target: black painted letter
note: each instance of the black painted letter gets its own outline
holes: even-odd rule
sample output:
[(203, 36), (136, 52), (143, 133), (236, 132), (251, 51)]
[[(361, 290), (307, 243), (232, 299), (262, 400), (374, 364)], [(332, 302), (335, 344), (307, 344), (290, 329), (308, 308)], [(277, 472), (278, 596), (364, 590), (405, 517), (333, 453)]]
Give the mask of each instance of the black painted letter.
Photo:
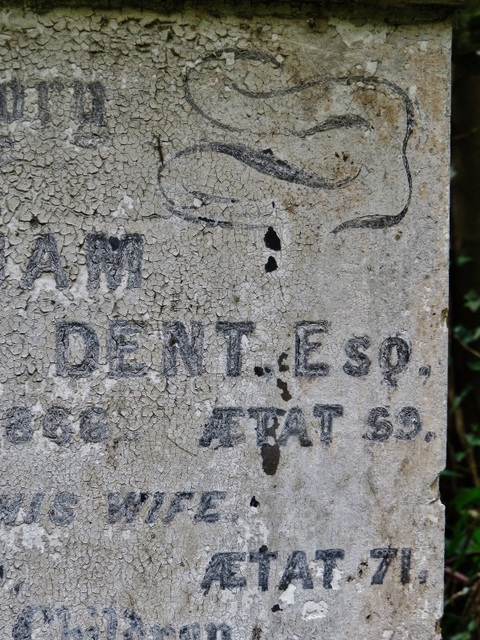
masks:
[(30, 606), (22, 610), (12, 628), (12, 636), (13, 640), (32, 640), (33, 636), (33, 624), (34, 618), (37, 613), (41, 613), (43, 616), (43, 624), (50, 624), (55, 619), (51, 608), (46, 606), (38, 606), (34, 607)]
[(252, 334), (255, 329), (255, 323), (251, 322), (216, 322), (216, 331), (217, 333), (228, 337), (227, 350), (227, 354), (226, 375), (230, 377), (236, 377), (241, 375), (242, 364), (241, 343), (242, 336), (247, 336)]
[(393, 431), (393, 424), (388, 420), (389, 414), (388, 410), (384, 407), (376, 407), (370, 411), (367, 421), (367, 432), (362, 436), (366, 439), (378, 442), (383, 442), (389, 439)]
[(320, 439), (321, 443), (327, 446), (332, 442), (332, 434), (333, 418), (343, 416), (343, 407), (340, 405), (320, 405), (316, 404), (313, 409), (313, 415), (320, 418)]
[(293, 551), (289, 556), (287, 560), (287, 565), (279, 584), (279, 589), (285, 591), (294, 580), (301, 580), (303, 589), (313, 589), (313, 584), (305, 552), (301, 551)]
[(302, 410), (298, 407), (291, 407), (287, 413), (282, 431), (278, 439), (278, 444), (281, 446), (285, 446), (289, 438), (292, 436), (298, 437), (301, 447), (309, 447), (313, 444), (308, 435), (306, 421)]
[(167, 377), (172, 377), (176, 375), (177, 371), (177, 349), (190, 376), (202, 376), (204, 328), (201, 322), (192, 322), (191, 327), (191, 339), (188, 338), (184, 324), (180, 322), (163, 322), (163, 337), (164, 341), (163, 354), (163, 375)]
[(76, 505), (80, 500), (72, 493), (65, 491), (57, 493), (54, 499), (52, 508), (49, 512), (49, 519), (55, 524), (61, 526), (65, 526), (73, 522), (75, 515), (74, 511), (70, 505)]
[(403, 407), (397, 415), (395, 420), (404, 427), (408, 427), (408, 430), (401, 429), (397, 430), (395, 436), (397, 439), (406, 441), (415, 439), (421, 430), (422, 424), (418, 410), (413, 407)]
[(250, 562), (258, 562), (258, 586), (261, 591), (268, 591), (269, 584), (270, 564), (271, 560), (277, 559), (278, 553), (276, 552), (269, 552), (267, 546), (261, 546), (258, 552), (250, 552), (249, 556)]
[(243, 409), (239, 407), (228, 407), (226, 408), (215, 408), (209, 420), (206, 424), (202, 435), (199, 441), (199, 446), (204, 447), (209, 447), (214, 439), (218, 439), (218, 448), (231, 448), (245, 440), (245, 435), (236, 433), (238, 426), (238, 418), (244, 415)]
[[(100, 126), (105, 126), (104, 113), (105, 90), (101, 82), (97, 81), (83, 85), (83, 83), (76, 81), (73, 86), (74, 91), (75, 109), (75, 114), (77, 119), (82, 125), (88, 123), (96, 124)], [(91, 95), (91, 104), (88, 111), (85, 110), (85, 86)]]
[[(85, 323), (75, 322), (63, 322), (56, 325), (56, 345), (57, 367), (57, 375), (61, 376), (78, 378), (90, 375), (94, 370), (98, 364), (99, 352), (99, 344), (97, 336), (95, 332), (90, 326)], [(82, 361), (75, 363), (71, 363), (69, 349), (71, 335), (75, 335), (81, 338), (84, 344), (84, 351)]]
[(371, 364), (371, 361), (366, 354), (359, 350), (360, 348), (367, 349), (370, 347), (371, 342), (369, 337), (365, 336), (361, 337), (355, 337), (349, 340), (348, 341), (345, 347), (345, 354), (356, 364), (352, 364), (352, 362), (348, 361), (343, 365), (343, 371), (349, 375), (355, 377), (361, 377), (366, 376), (369, 372)]
[(215, 501), (218, 500), (225, 500), (227, 493), (224, 491), (208, 491), (202, 492), (201, 496), (200, 503), (194, 516), (194, 522), (206, 522), (210, 523), (217, 522), (220, 518), (220, 514), (215, 510), (218, 506)]
[[(383, 341), (380, 347), (379, 354), (379, 365), (385, 379), (390, 386), (395, 387), (397, 383), (396, 377), (406, 369), (411, 355), (410, 348), (407, 342), (401, 338), (397, 337), (389, 337)], [(395, 356), (393, 355), (395, 351)]]
[(326, 549), (324, 550), (317, 550), (315, 554), (315, 559), (320, 560), (324, 562), (323, 581), (323, 586), (326, 590), (332, 588), (333, 571), (336, 567), (337, 559), (344, 559), (344, 550), (340, 549)]
[(89, 290), (94, 291), (100, 287), (100, 271), (104, 271), (108, 288), (115, 289), (121, 284), (123, 273), (126, 268), (128, 272), (127, 289), (141, 288), (142, 279), (143, 237), (139, 234), (126, 234), (119, 239), (115, 237), (109, 237), (105, 234), (88, 234), (86, 239), (87, 245), (87, 259), (88, 279), (87, 286)]
[(223, 623), (216, 625), (211, 623), (206, 625), (207, 636), (207, 640), (231, 640), (232, 637), (231, 632), (231, 628), (227, 625)]
[(60, 446), (70, 442), (72, 433), (72, 428), (68, 420), (71, 413), (70, 409), (55, 406), (50, 408), (49, 408), (43, 420), (43, 435), (51, 440)]
[(246, 577), (237, 574), (240, 572), (238, 562), (245, 562), (246, 554), (242, 552), (226, 552), (213, 555), (206, 570), (204, 577), (201, 583), (201, 588), (204, 589), (204, 595), (207, 595), (213, 582), (218, 581), (221, 590), (237, 588), (243, 588), (246, 584)]
[(108, 495), (108, 523), (113, 524), (125, 517), (125, 522), (129, 523), (133, 522), (137, 517), (142, 506), (148, 499), (150, 495), (148, 492), (130, 492), (126, 494), (125, 498), (122, 498), (120, 494), (116, 492), (110, 492)]
[(128, 339), (128, 337), (138, 334), (144, 331), (145, 326), (144, 322), (136, 323), (123, 320), (116, 320), (110, 324), (109, 331), (107, 335), (107, 355), (110, 365), (109, 377), (118, 378), (123, 378), (138, 377), (146, 374), (146, 364), (125, 360), (125, 356), (136, 353), (139, 347), (138, 341), (133, 339)]
[[(16, 78), (14, 80), (0, 84), (0, 122), (9, 123), (19, 119), (23, 116), (24, 108), (24, 88)], [(9, 96), (11, 97), (9, 106)]]
[(0, 519), (4, 519), (5, 524), (9, 525), (13, 525), (18, 515), (20, 509), (22, 505), (24, 497), (24, 493), (14, 493), (11, 498), (8, 494), (0, 494)]
[(6, 415), (6, 429), (5, 436), (7, 441), (13, 444), (22, 444), (31, 440), (33, 436), (33, 428), (31, 422), (31, 414), (29, 409), (21, 406), (14, 406), (7, 410)]
[(95, 406), (82, 411), (80, 415), (80, 437), (87, 443), (98, 443), (106, 440), (109, 436), (109, 430), (106, 418), (107, 414), (105, 409)]
[(396, 556), (398, 549), (394, 548), (375, 548), (370, 551), (370, 558), (381, 559), (381, 561), (378, 567), (371, 580), (371, 585), (382, 585), (387, 571), (391, 563)]
[(166, 515), (163, 520), (164, 523), (171, 523), (174, 519), (177, 514), (185, 511), (185, 506), (182, 501), (188, 500), (192, 500), (194, 496), (194, 492), (176, 492), (173, 497), (170, 504)]
[(22, 285), (27, 288), (31, 288), (36, 278), (45, 273), (53, 273), (55, 277), (56, 286), (59, 290), (68, 287), (68, 281), (61, 263), (60, 255), (58, 251), (56, 240), (53, 234), (44, 234), (37, 239), (34, 250), (26, 269), (26, 273), (22, 280)]
[[(248, 410), (248, 417), (256, 420), (256, 442), (259, 447), (269, 444), (268, 440), (268, 436), (275, 437), (275, 430), (278, 425), (277, 417), (280, 409), (273, 407), (250, 407)], [(269, 426), (270, 421), (272, 421), (272, 425)]]
[(305, 322), (297, 323), (295, 337), (295, 376), (300, 377), (319, 377), (328, 376), (330, 367), (328, 364), (320, 362), (310, 362), (309, 360), (311, 355), (317, 352), (322, 343), (320, 341), (312, 342), (308, 341), (311, 335), (327, 333), (329, 325), (326, 321), (320, 321), (318, 322)]

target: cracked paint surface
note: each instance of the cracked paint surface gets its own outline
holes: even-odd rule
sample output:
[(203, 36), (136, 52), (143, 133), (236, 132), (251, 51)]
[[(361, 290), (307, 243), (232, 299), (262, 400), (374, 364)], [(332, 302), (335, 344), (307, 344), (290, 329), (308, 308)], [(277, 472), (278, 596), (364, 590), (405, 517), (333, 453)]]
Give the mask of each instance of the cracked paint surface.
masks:
[(349, 22), (337, 16), (311, 23), (299, 14), (248, 19), (191, 10), (176, 14), (61, 9), (40, 15), (7, 10), (0, 13), (0, 199), (1, 357), (0, 618), (4, 637), (14, 640), (165, 640), (356, 639), (429, 640), (437, 638), (442, 596), (443, 508), (439, 501), (437, 478), (444, 465), (448, 144), (449, 27), (444, 22), (401, 26)]

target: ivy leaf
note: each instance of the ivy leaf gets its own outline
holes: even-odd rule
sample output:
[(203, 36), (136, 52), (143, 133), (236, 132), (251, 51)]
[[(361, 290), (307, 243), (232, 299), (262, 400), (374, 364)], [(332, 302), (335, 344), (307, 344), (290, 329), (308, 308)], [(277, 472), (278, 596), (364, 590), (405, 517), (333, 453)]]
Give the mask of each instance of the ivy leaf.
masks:
[(472, 433), (469, 433), (465, 436), (468, 442), (472, 447), (476, 446), (480, 446), (480, 437)]
[(459, 490), (456, 496), (452, 502), (458, 510), (462, 510), (468, 505), (477, 506), (479, 502), (480, 498), (480, 487), (475, 487), (471, 488), (464, 488)]
[(465, 301), (465, 306), (471, 310), (472, 312), (476, 312), (480, 307), (480, 296), (475, 289), (470, 289), (464, 296)]
[(457, 395), (452, 403), (450, 410), (451, 413), (454, 413), (471, 390), (472, 389), (472, 385), (467, 385), (459, 395)]
[(449, 477), (462, 478), (464, 477), (463, 474), (446, 469), (440, 473), (441, 478), (442, 477)]
[(480, 326), (472, 330), (467, 328), (462, 325), (457, 325), (454, 329), (454, 333), (455, 337), (459, 339), (462, 343), (468, 344), (475, 341), (480, 338)]

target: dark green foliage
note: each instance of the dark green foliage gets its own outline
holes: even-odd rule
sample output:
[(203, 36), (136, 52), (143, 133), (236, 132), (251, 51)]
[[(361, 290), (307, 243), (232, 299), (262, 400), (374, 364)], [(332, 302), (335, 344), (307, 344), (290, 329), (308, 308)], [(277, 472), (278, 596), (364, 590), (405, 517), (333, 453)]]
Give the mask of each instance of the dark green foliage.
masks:
[(447, 509), (445, 584), (445, 613), (442, 624), (443, 640), (480, 640), (480, 185), (478, 179), (480, 172), (480, 6), (458, 16), (455, 22), (454, 47), (454, 66), (452, 100), (452, 252), (450, 321), (449, 432), (447, 466), (441, 477), (442, 498)]
[[(480, 317), (479, 296), (474, 289), (469, 289), (462, 299), (454, 277), (452, 283), (452, 303), (454, 320), (458, 312), (457, 306), (468, 309), (470, 317), (469, 327), (459, 323), (452, 328), (452, 350), (449, 396), (450, 401), (448, 467), (442, 474), (442, 493), (447, 505), (446, 567), (446, 591), (445, 614), (443, 622), (443, 640), (478, 640), (480, 636), (480, 472), (480, 411), (478, 378), (480, 370)], [(478, 261), (461, 261), (462, 269), (478, 269)]]
[(452, 287), (452, 305), (451, 350), (449, 392), (449, 434), (448, 467), (442, 474), (442, 493), (447, 506), (446, 568), (446, 596), (443, 635), (444, 640), (478, 640), (480, 636), (480, 430), (480, 387), (479, 383), (480, 363), (480, 297), (475, 287), (462, 292), (468, 278), (465, 270), (479, 271), (479, 260), (469, 260), (463, 255), (461, 260), (456, 259), (457, 271), (453, 268)]

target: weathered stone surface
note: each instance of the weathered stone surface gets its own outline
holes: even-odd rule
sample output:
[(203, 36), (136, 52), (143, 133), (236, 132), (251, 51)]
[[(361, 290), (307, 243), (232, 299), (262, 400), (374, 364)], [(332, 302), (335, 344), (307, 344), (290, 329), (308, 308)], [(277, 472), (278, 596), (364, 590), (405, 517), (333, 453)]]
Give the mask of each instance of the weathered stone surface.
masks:
[(15, 640), (162, 640), (358, 639), (425, 640), (439, 637), (442, 588), (443, 511), (436, 481), (444, 463), (449, 72), (449, 28), (444, 22), (397, 26), (348, 22), (332, 13), (328, 19), (214, 17), (205, 11), (176, 14), (58, 10), (40, 15), (12, 11), (2, 13), (0, 95), (1, 214), (0, 259), (2, 291), (0, 384), (2, 390), (1, 581), (0, 617), (3, 637)]
[[(417, 10), (422, 7), (450, 7), (453, 11), (477, 5), (476, 0), (276, 0), (225, 0), (213, 6), (205, 0), (197, 0), (194, 4), (196, 10), (204, 10), (208, 12), (212, 9), (218, 15), (227, 11), (244, 11), (255, 14), (263, 10), (273, 13), (287, 9), (288, 13), (296, 9), (302, 12), (324, 8), (333, 8), (337, 11), (340, 6), (355, 12), (367, 6), (378, 8), (404, 8), (412, 6)], [(190, 0), (135, 0), (126, 7), (124, 2), (120, 0), (98, 0), (94, 3), (88, 0), (0, 0), (0, 7), (10, 9), (14, 7), (21, 8), (27, 11), (49, 12), (55, 9), (64, 10), (69, 8), (76, 9), (90, 9), (94, 6), (97, 11), (106, 10), (117, 10), (130, 12), (134, 6), (139, 11), (173, 12), (193, 6)]]

